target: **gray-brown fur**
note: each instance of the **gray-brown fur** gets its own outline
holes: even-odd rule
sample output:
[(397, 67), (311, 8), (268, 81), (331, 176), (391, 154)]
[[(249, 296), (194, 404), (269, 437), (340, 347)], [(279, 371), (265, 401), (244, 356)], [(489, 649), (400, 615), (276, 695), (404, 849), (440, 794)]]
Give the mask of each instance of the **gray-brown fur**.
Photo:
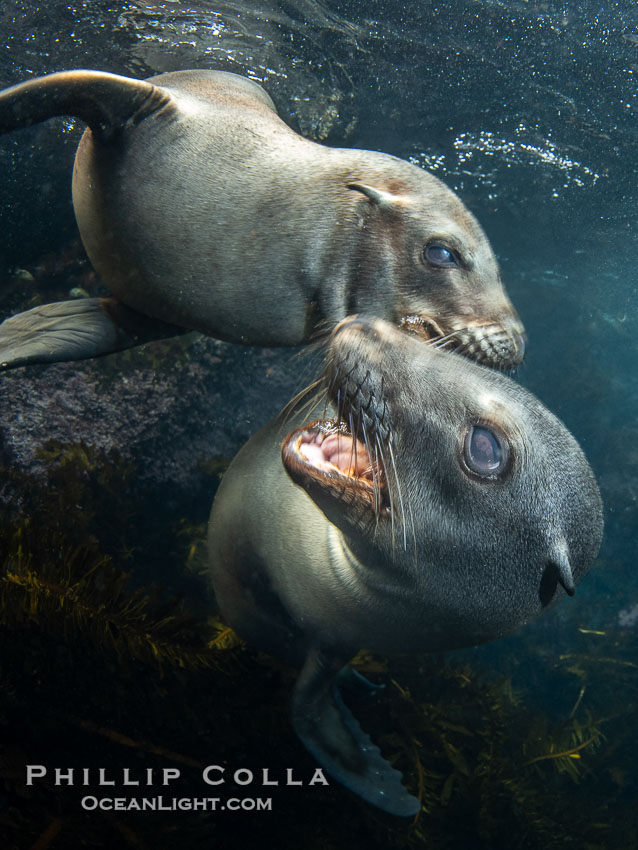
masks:
[[(523, 356), (523, 328), (503, 289), (496, 260), (483, 230), (456, 195), (428, 172), (384, 153), (324, 147), (301, 137), (280, 120), (268, 95), (253, 81), (222, 72), (186, 71), (164, 74), (146, 83), (92, 71), (75, 71), (37, 79), (0, 93), (0, 132), (63, 112), (77, 115), (90, 123), (78, 149), (73, 178), (73, 198), (79, 229), (91, 261), (115, 297), (137, 312), (183, 329), (193, 329), (234, 342), (265, 345), (297, 345), (354, 312), (374, 315), (419, 331), (432, 319), (449, 344), (490, 365), (510, 367)], [(459, 255), (455, 268), (437, 268), (423, 258), (424, 247), (433, 241), (447, 245)], [(12, 337), (3, 340), (0, 327), (0, 344), (10, 367)], [(93, 356), (89, 342), (84, 356)]]

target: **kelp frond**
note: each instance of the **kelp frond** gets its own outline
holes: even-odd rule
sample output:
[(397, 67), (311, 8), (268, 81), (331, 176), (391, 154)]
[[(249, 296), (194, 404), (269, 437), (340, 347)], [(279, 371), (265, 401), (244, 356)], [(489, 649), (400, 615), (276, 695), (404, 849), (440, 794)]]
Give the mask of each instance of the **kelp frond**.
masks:
[(60, 539), (38, 545), (38, 558), (28, 547), (29, 529), (23, 527), (16, 535), (0, 571), (0, 624), (9, 629), (17, 629), (30, 622), (47, 632), (73, 639), (81, 636), (116, 654), (119, 660), (133, 658), (163, 670), (166, 665), (184, 669), (209, 668), (228, 670), (233, 663), (233, 653), (226, 649), (237, 645), (231, 641), (204, 637), (194, 618), (185, 611), (180, 599), (164, 600), (161, 591), (130, 587), (130, 574), (118, 570), (107, 556), (97, 553), (87, 546), (69, 547)]
[(552, 764), (558, 772), (567, 774), (575, 782), (579, 780), (583, 767), (582, 757), (588, 749), (594, 751), (604, 739), (604, 735), (599, 729), (590, 712), (586, 712), (584, 722), (573, 717), (560, 729), (549, 732), (545, 729), (543, 734), (539, 734), (540, 730), (536, 728), (524, 746), (524, 753), (532, 756), (525, 762), (525, 766), (539, 765), (544, 762)]

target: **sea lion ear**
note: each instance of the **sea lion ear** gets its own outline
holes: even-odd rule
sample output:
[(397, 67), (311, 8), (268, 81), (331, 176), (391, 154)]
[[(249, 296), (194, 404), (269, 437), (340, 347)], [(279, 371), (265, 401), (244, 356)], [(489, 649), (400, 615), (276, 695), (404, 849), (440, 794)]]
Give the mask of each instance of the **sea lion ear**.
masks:
[(399, 202), (399, 197), (385, 190), (366, 184), (355, 182), (347, 184), (348, 189), (354, 190), (362, 193), (382, 209), (391, 209), (395, 208)]

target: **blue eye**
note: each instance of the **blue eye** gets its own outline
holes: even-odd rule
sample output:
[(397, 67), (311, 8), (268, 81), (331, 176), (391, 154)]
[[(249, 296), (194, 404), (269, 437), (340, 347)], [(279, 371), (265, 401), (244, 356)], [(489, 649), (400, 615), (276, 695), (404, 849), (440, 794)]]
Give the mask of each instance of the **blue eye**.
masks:
[(465, 439), (464, 450), (465, 463), (470, 470), (478, 475), (485, 477), (495, 477), (506, 468), (508, 457), (508, 448), (504, 441), (492, 430), (484, 426), (474, 425), (469, 430)]
[(433, 243), (425, 246), (424, 252), (424, 256), (427, 261), (435, 266), (444, 267), (453, 267), (458, 265), (455, 255), (447, 248), (439, 244)]

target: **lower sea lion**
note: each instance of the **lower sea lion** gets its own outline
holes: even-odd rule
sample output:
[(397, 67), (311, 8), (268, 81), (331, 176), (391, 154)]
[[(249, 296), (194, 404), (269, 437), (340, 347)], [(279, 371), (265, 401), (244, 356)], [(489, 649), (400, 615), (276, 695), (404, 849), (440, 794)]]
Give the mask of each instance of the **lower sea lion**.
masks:
[(73, 202), (80, 233), (91, 262), (114, 298), (86, 299), (81, 309), (69, 302), (38, 307), (0, 326), (0, 366), (91, 357), (190, 329), (233, 342), (270, 346), (303, 344), (321, 327), (330, 328), (351, 313), (365, 313), (402, 324), (488, 365), (510, 368), (523, 358), (523, 327), (502, 287), (496, 258), (480, 225), (455, 194), (430, 173), (385, 153), (324, 147), (298, 135), (278, 117), (270, 96), (255, 82), (227, 72), (195, 70), (166, 73), (144, 82), (95, 70), (55, 73), (14, 86), (0, 93), (0, 132), (6, 132), (59, 115), (74, 115), (89, 124), (75, 156)]
[(503, 375), (408, 336), (383, 321), (353, 317), (338, 325), (331, 338), (327, 369), (327, 418), (305, 426), (303, 413), (274, 421), (250, 440), (233, 461), (221, 483), (209, 522), (209, 549), (213, 585), (223, 618), (249, 642), (302, 668), (294, 690), (292, 714), (294, 728), (309, 751), (332, 776), (376, 806), (397, 815), (412, 816), (420, 807), (342, 702), (340, 685), (360, 681), (346, 664), (362, 647), (382, 653), (441, 651), (470, 646), (504, 636), (537, 616), (552, 602), (574, 591), (598, 552), (603, 529), (601, 499), (593, 474), (575, 438), (533, 395)]

